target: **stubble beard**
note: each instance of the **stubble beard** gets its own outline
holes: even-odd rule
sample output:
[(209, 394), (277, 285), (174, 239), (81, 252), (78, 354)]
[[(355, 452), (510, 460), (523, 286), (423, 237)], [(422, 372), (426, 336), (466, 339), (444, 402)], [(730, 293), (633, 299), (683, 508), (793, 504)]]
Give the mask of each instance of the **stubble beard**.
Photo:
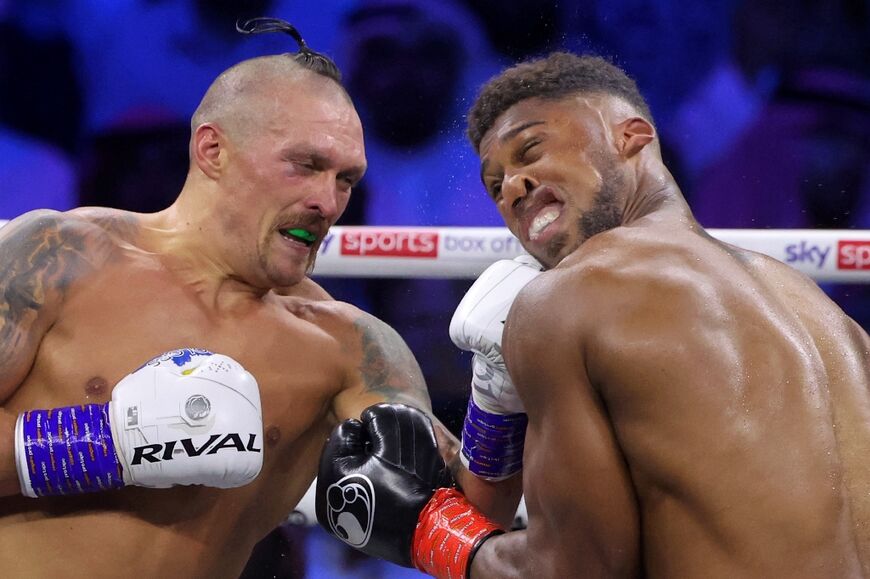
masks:
[(286, 287), (290, 287), (300, 282), (313, 271), (320, 242), (310, 248), (304, 271), (297, 279), (290, 279), (296, 277), (295, 271), (291, 273), (286, 267), (280, 267), (274, 260), (270, 258), (270, 249), (266, 243), (259, 248), (259, 254), (257, 259), (260, 269), (266, 275), (266, 282), (269, 287), (264, 289), (270, 289)]
[(562, 259), (575, 251), (587, 240), (595, 235), (617, 227), (622, 224), (622, 211), (617, 200), (617, 193), (621, 188), (623, 180), (621, 176), (612, 165), (602, 171), (602, 185), (594, 198), (592, 207), (581, 215), (577, 222), (576, 237), (572, 246), (566, 251), (570, 240), (567, 232), (563, 232), (554, 236), (547, 245), (546, 254), (549, 262), (553, 263), (553, 267)]
[[(277, 271), (273, 268), (269, 258), (269, 252), (268, 243), (259, 249), (259, 262), (264, 271), (269, 272), (269, 277), (274, 280), (277, 277), (285, 281), (287, 274), (283, 272)], [(307, 258), (305, 268), (302, 277), (292, 284), (298, 283), (313, 272), (318, 254), (321, 246), (323, 242), (323, 238), (316, 241), (309, 249), (309, 254)], [(316, 227), (320, 229), (322, 218), (310, 212), (309, 214), (302, 215), (296, 220), (304, 227)], [(328, 232), (331, 226), (329, 225), (324, 229)], [(286, 283), (279, 287), (287, 287)]]
[(316, 259), (318, 255), (321, 242), (319, 242), (312, 246), (309, 258), (306, 267), (305, 271), (305, 275), (308, 276), (313, 272), (315, 265)]

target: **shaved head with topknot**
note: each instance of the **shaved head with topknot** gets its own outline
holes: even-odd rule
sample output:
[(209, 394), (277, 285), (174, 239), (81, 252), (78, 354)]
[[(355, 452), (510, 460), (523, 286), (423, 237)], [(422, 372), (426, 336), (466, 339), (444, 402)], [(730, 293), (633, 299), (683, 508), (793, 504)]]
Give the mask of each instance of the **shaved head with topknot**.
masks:
[(235, 139), (244, 139), (258, 129), (264, 107), (276, 106), (276, 94), (280, 94), (280, 90), (321, 90), (336, 91), (350, 101), (337, 73), (333, 74), (309, 67), (301, 63), (290, 54), (282, 54), (259, 57), (243, 61), (231, 67), (219, 75), (211, 85), (191, 118), (191, 134), (204, 123), (213, 123)]

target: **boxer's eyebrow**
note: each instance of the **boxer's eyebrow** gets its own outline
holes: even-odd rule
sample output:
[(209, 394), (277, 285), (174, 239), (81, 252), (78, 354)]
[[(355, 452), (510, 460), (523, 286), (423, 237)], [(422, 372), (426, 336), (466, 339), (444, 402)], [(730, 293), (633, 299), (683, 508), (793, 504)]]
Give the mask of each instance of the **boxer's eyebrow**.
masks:
[(307, 154), (307, 156), (312, 164), (319, 169), (324, 169), (331, 168), (334, 164), (332, 160), (326, 156), (316, 152), (312, 152)]
[[(499, 144), (504, 144), (509, 141), (528, 128), (539, 125), (545, 124), (545, 120), (532, 120), (521, 124), (509, 130), (498, 138)], [(484, 181), (484, 177), (487, 171), (489, 164), (489, 160), (483, 160), (481, 164), (480, 177), (482, 182)]]
[[(286, 152), (285, 159), (298, 161), (303, 160), (312, 164), (316, 169), (321, 170), (332, 168), (338, 164), (335, 160), (317, 150), (305, 147), (307, 148), (290, 149)], [(339, 171), (339, 177), (347, 178), (359, 181), (365, 173), (367, 168), (365, 165), (355, 165)]]
[(499, 137), (499, 142), (503, 144), (512, 139), (520, 133), (528, 128), (538, 125), (544, 124), (546, 122), (543, 120), (534, 120), (532, 121), (528, 121), (518, 126), (513, 128), (505, 133)]
[(338, 175), (339, 178), (347, 179), (349, 181), (354, 185), (358, 184), (361, 180), (364, 175), (366, 171), (365, 167), (359, 166), (361, 167), (353, 167), (349, 169), (339, 172)]
[[(358, 183), (362, 178), (366, 171), (366, 167), (361, 165), (354, 165), (338, 171), (337, 177), (341, 179), (346, 179), (354, 185)], [(332, 159), (317, 152), (313, 152), (306, 154), (313, 165), (319, 170), (323, 170), (331, 168), (337, 164)]]

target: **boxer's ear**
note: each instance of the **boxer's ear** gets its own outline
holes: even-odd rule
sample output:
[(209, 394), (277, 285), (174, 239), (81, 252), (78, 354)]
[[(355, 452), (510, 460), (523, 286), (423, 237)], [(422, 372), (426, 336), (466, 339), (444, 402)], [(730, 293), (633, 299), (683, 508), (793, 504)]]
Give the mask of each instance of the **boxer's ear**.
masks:
[(220, 174), (224, 157), (221, 153), (223, 149), (223, 135), (218, 128), (209, 123), (204, 123), (195, 129), (191, 143), (191, 159), (205, 175), (213, 179), (217, 178)]
[(625, 158), (630, 158), (639, 152), (655, 139), (656, 133), (655, 128), (646, 120), (640, 117), (631, 117), (617, 124), (615, 128), (615, 140), (618, 153)]

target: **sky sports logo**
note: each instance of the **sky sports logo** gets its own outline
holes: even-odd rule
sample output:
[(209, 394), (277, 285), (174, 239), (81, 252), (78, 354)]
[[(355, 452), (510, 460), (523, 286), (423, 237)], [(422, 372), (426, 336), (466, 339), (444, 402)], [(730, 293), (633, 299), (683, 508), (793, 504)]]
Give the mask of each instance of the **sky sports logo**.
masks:
[(345, 231), (341, 237), (340, 255), (358, 256), (391, 257), (435, 258), (438, 254), (438, 246), (439, 234), (435, 232), (411, 231), (404, 230), (398, 231), (378, 230), (372, 231)]
[(837, 268), (843, 270), (870, 270), (870, 240), (857, 240), (853, 241), (847, 240), (838, 240), (837, 264)]
[[(836, 259), (836, 267), (840, 270), (870, 270), (870, 240), (841, 240), (837, 242)], [(804, 240), (797, 243), (788, 245), (785, 249), (785, 262), (793, 265), (810, 266), (820, 270), (824, 267), (831, 252), (832, 245), (816, 245)]]

